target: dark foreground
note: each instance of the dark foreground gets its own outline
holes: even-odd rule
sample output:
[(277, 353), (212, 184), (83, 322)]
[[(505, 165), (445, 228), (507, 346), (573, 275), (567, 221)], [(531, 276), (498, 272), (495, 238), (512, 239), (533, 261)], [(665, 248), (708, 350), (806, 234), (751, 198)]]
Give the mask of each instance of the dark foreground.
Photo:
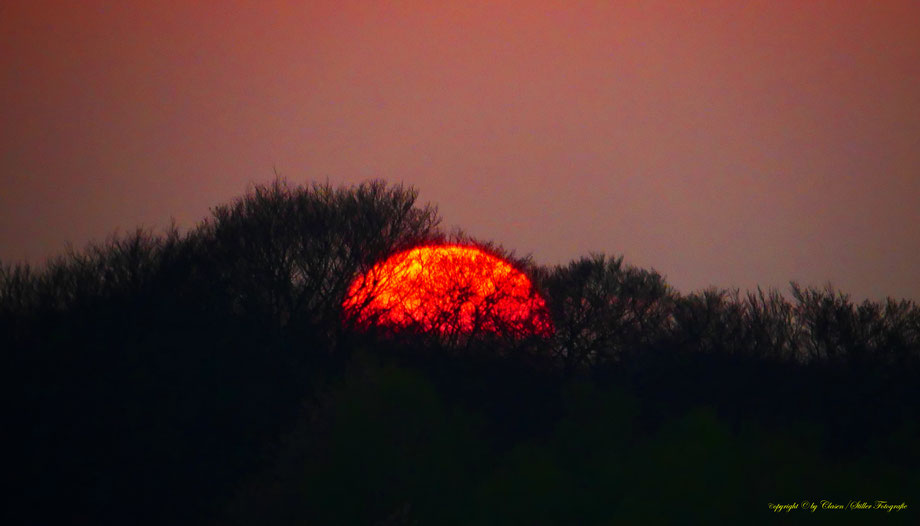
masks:
[(40, 271), (0, 265), (0, 344), (8, 409), (5, 413), (6, 524), (800, 524), (916, 524), (920, 519), (920, 310), (913, 302), (855, 303), (835, 291), (793, 288), (793, 301), (774, 293), (741, 296), (718, 290), (680, 296), (659, 276), (598, 255), (552, 269), (514, 259), (547, 300), (556, 330), (552, 338), (375, 331), (369, 334), (351, 329), (339, 309), (350, 277), (399, 248), (443, 240), (434, 208), (414, 206), (415, 192), (378, 183), (351, 189), (294, 188), (278, 183), (255, 190), (188, 233), (157, 236), (142, 232), (64, 256)]

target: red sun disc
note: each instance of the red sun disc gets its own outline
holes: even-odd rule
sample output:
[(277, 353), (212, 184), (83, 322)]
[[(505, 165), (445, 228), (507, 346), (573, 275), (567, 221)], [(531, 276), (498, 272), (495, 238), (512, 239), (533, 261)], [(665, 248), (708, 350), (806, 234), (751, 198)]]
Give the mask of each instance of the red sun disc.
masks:
[(526, 275), (504, 260), (474, 247), (458, 245), (420, 246), (398, 253), (377, 264), (352, 282), (343, 306), (346, 316), (364, 326), (375, 324), (397, 328), (412, 327), (445, 333), (469, 333), (480, 331), (518, 335), (535, 334), (545, 336), (552, 334), (553, 330), (544, 301), (535, 291)]

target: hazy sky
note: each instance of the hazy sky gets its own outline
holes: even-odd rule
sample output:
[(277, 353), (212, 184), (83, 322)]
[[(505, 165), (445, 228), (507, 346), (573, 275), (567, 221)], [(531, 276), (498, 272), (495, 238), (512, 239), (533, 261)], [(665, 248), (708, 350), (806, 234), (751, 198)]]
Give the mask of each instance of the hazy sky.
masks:
[(438, 204), (445, 223), (547, 264), (563, 263), (593, 251), (624, 255), (628, 262), (660, 271), (682, 292), (707, 287), (786, 287), (790, 279), (819, 286), (828, 280), (856, 298), (908, 297), (920, 301), (920, 4), (917, 0), (588, 2), (418, 1), (67, 1), (7, 0), (0, 2), (0, 260), (41, 262), (71, 242), (75, 246), (141, 225), (162, 229), (172, 218), (187, 228), (253, 184), (271, 181), (273, 168), (294, 182), (327, 179), (338, 186), (377, 177), (417, 187), (422, 201)]

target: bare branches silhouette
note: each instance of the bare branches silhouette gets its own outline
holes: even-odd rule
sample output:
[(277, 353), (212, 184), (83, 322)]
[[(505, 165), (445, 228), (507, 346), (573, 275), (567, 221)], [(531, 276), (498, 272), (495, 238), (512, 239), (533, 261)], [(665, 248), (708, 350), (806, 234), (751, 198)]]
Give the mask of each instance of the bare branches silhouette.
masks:
[[(212, 211), (210, 217), (183, 234), (174, 225), (161, 233), (140, 228), (35, 265), (0, 263), (0, 336), (7, 410), (8, 472), (18, 492), (4, 523), (134, 524), (337, 524), (687, 523), (738, 522), (773, 499), (817, 494), (903, 498), (919, 494), (920, 306), (909, 300), (858, 303), (832, 287), (814, 288), (791, 283), (791, 298), (776, 291), (706, 290), (681, 294), (657, 272), (629, 266), (620, 258), (598, 253), (550, 268), (460, 233), (444, 235), (435, 206), (417, 204), (417, 190), (376, 180), (344, 189), (325, 184), (295, 185), (280, 178)], [(508, 263), (512, 270), (418, 258), (420, 276), (450, 278), (420, 296), (395, 287), (373, 269), (383, 261), (417, 246), (468, 245)], [(541, 318), (510, 309), (543, 298), (552, 334), (533, 329)], [(727, 503), (716, 515), (696, 505), (711, 492)], [(369, 292), (348, 304), (352, 285)], [(656, 508), (650, 494), (671, 502), (669, 509)], [(424, 301), (439, 308), (414, 310), (411, 301)], [(703, 480), (693, 493), (681, 489)]]

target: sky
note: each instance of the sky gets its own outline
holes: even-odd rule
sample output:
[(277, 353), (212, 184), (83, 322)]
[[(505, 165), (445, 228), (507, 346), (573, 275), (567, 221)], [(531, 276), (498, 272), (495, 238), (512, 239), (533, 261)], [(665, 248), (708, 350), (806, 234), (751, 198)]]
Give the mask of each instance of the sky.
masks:
[(376, 177), (418, 188), (420, 202), (437, 204), (444, 224), (551, 266), (593, 253), (621, 254), (628, 263), (660, 272), (682, 293), (710, 287), (788, 289), (790, 280), (819, 287), (828, 282), (857, 299), (920, 298), (920, 3), (914, 0), (834, 1), (461, 1), (95, 1), (8, 0), (0, 3), (0, 261), (40, 263), (53, 254), (141, 226), (161, 231), (173, 221), (187, 229), (255, 184), (270, 182), (276, 171), (294, 183), (321, 181), (347, 186)]

